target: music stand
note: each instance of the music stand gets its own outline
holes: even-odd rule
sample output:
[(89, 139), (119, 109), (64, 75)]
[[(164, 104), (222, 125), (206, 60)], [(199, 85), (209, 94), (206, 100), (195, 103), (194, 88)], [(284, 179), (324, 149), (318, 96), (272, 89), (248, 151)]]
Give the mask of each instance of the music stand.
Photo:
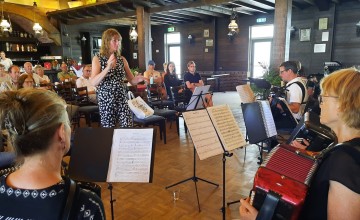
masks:
[[(201, 109), (205, 108), (203, 106), (205, 96), (210, 88), (210, 84), (206, 86), (196, 87), (190, 100), (189, 104), (186, 109), (187, 111), (192, 110)], [(165, 187), (165, 189), (168, 189), (175, 186), (186, 182), (191, 180), (194, 182), (199, 212), (201, 211), (198, 194), (197, 185), (198, 180), (214, 185), (217, 187), (220, 185), (204, 179), (197, 176), (196, 175), (196, 149), (194, 145), (193, 164), (193, 176), (170, 185)]]
[[(116, 200), (113, 199), (112, 192), (113, 187), (111, 182), (152, 182), (154, 161), (155, 141), (155, 131), (151, 128), (123, 128), (119, 129), (109, 128), (78, 128), (75, 134), (74, 143), (72, 149), (69, 167), (69, 177), (79, 181), (96, 182), (107, 182), (110, 193), (110, 202), (112, 219), (114, 219), (114, 211), (113, 204)], [(139, 175), (131, 168), (134, 163), (138, 164), (137, 168), (144, 168), (144, 175)], [(141, 153), (144, 157), (138, 158), (134, 154), (141, 148)], [(136, 149), (130, 146), (133, 143), (142, 145), (142, 147)], [(142, 139), (138, 140), (134, 137), (137, 135), (142, 135)], [(129, 161), (133, 162), (128, 166), (129, 162)], [(121, 152), (127, 152), (122, 155)]]

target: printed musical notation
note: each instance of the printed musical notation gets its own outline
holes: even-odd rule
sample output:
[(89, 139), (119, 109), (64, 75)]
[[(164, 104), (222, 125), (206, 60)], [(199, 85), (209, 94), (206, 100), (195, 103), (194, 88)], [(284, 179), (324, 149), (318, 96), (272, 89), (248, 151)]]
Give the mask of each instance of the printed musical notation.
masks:
[(236, 87), (236, 89), (240, 97), (241, 104), (242, 103), (251, 103), (255, 101), (256, 99), (256, 98), (249, 84), (244, 84), (246, 85), (240, 85)]
[(107, 182), (149, 182), (151, 167), (153, 133), (153, 129), (115, 129), (113, 136), (113, 142), (112, 146), (108, 172), (107, 178)]
[[(190, 133), (192, 139), (200, 159), (201, 160), (217, 155), (222, 154), (225, 150), (229, 151), (245, 145), (247, 144), (234, 118), (230, 109), (227, 105), (222, 105), (220, 106), (216, 106), (201, 110), (184, 112), (183, 115)], [(217, 132), (220, 136), (218, 138)], [(223, 149), (222, 145), (223, 143), (224, 149)]]
[(263, 121), (264, 119), (264, 124), (267, 135), (267, 137), (272, 137), (277, 135), (276, 127), (275, 124), (271, 110), (269, 102), (266, 100), (262, 100), (264, 101), (258, 101), (261, 110)]
[(239, 147), (246, 145), (246, 142), (236, 121), (228, 105), (222, 105), (218, 106), (214, 106), (210, 108), (208, 108), (209, 113), (212, 120), (223, 144), (226, 150), (230, 151)]
[(201, 160), (223, 153), (224, 151), (218, 138), (215, 129), (212, 124), (208, 114), (207, 115), (206, 108), (202, 110), (184, 112), (183, 115), (190, 134), (198, 155)]

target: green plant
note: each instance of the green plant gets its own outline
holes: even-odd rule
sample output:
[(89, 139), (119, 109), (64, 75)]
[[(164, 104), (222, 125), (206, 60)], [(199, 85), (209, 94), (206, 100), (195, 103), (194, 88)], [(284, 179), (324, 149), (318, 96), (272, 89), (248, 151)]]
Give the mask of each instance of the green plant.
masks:
[(135, 76), (140, 72), (140, 68), (138, 67), (134, 67), (136, 68), (132, 68), (130, 69), (132, 74)]
[[(269, 82), (272, 86), (281, 86), (281, 79), (278, 72), (278, 68), (269, 68), (268, 70), (267, 68), (262, 78)], [(256, 97), (266, 97), (268, 96), (270, 91), (260, 88), (259, 88), (253, 84), (250, 85)]]

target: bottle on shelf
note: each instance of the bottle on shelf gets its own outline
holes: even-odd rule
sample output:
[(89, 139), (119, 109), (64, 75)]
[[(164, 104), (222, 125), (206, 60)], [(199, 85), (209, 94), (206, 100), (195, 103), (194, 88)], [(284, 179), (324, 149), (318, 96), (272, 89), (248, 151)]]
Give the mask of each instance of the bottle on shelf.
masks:
[(16, 46), (16, 51), (20, 51), (20, 47), (18, 43)]
[(24, 46), (25, 45), (21, 45), (21, 51), (24, 52), (25, 51)]
[(9, 51), (9, 44), (10, 43), (6, 42), (6, 51)]

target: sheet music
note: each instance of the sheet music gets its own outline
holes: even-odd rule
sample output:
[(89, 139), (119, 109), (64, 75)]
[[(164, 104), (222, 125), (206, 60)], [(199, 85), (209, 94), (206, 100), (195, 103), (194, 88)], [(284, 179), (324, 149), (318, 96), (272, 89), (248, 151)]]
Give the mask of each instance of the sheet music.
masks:
[(219, 106), (215, 106), (207, 108), (207, 109), (218, 134), (223, 145), (227, 151), (230, 151), (239, 147), (246, 145), (246, 142), (236, 121), (228, 105), (221, 105)]
[(218, 138), (214, 127), (212, 124), (206, 109), (201, 110), (184, 112), (183, 116), (185, 120), (198, 155), (201, 160), (217, 155), (221, 154), (224, 152), (221, 145), (219, 138)]
[(149, 182), (150, 177), (153, 139), (153, 129), (114, 129), (113, 140), (107, 178), (107, 182)]
[(269, 103), (267, 100), (261, 100), (263, 101), (258, 101), (261, 110), (262, 116), (264, 122), (264, 126), (267, 134), (267, 137), (272, 137), (277, 135), (276, 127), (275, 124), (271, 110)]
[(236, 87), (236, 89), (240, 97), (240, 101), (243, 103), (248, 103), (255, 102), (256, 98), (249, 84), (244, 84), (246, 85), (240, 85)]

